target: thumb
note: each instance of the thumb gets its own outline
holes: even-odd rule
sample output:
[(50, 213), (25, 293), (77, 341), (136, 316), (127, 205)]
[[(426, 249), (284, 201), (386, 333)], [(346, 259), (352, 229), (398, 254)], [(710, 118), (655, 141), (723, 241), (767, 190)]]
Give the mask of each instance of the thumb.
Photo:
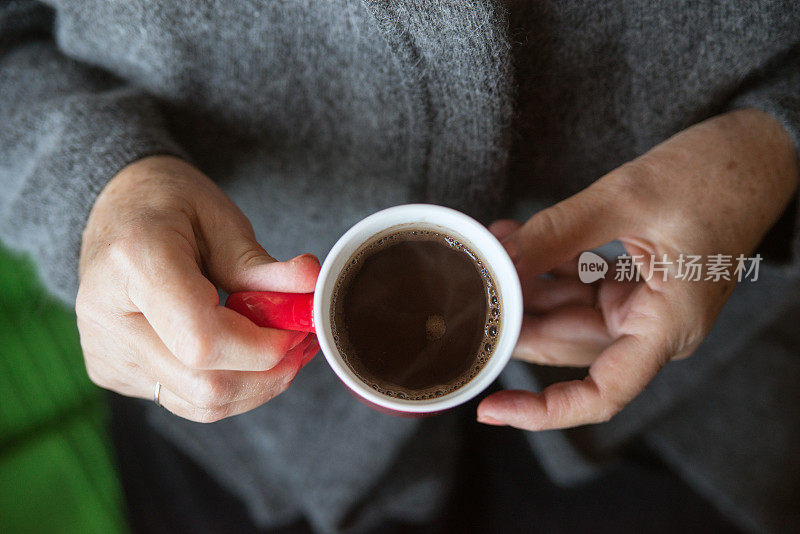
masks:
[(211, 281), (230, 294), (239, 291), (272, 291), (298, 293), (313, 292), (320, 269), (319, 261), (313, 254), (303, 254), (286, 261), (276, 261), (256, 240), (250, 228), (216, 232), (212, 237), (206, 236), (207, 253), (203, 258), (206, 271)]
[(287, 261), (277, 261), (265, 253), (257, 259), (253, 258), (233, 266), (224, 286), (221, 281), (219, 285), (229, 293), (240, 291), (271, 291), (293, 293), (309, 293), (314, 291), (316, 283), (320, 270), (320, 262), (314, 255), (306, 253), (295, 257)]
[(627, 222), (621, 206), (617, 205), (614, 198), (600, 180), (581, 192), (535, 214), (520, 228), (503, 239), (502, 242), (516, 266), (519, 276), (523, 279), (544, 273), (570, 260), (583, 251), (592, 249), (607, 243), (621, 236), (627, 230)]

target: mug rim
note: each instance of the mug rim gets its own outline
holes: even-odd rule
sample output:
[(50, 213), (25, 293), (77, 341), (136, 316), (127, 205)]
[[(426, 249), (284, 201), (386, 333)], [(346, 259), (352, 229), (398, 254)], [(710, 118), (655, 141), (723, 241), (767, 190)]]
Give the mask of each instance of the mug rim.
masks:
[[(351, 391), (368, 402), (392, 411), (423, 414), (442, 411), (465, 403), (482, 392), (497, 378), (509, 360), (520, 333), (523, 311), (521, 286), (513, 263), (502, 244), (479, 222), (460, 211), (433, 204), (404, 204), (380, 210), (359, 221), (339, 238), (324, 260), (314, 292), (313, 315), (318, 340), (325, 359), (338, 377)], [(330, 305), (334, 287), (346, 262), (365, 243), (382, 232), (404, 224), (428, 226), (436, 226), (463, 239), (481, 257), (493, 276), (501, 302), (502, 320), (494, 352), (478, 374), (462, 386), (443, 396), (422, 400), (401, 399), (380, 393), (360, 379), (344, 361), (333, 339), (330, 316)], [(396, 222), (385, 224), (378, 223), (392, 220)]]

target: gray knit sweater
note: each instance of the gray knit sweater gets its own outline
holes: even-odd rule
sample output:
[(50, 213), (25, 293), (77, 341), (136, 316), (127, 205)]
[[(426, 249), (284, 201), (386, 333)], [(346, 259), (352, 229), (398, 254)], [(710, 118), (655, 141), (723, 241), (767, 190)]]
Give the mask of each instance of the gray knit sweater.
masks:
[[(290, 1), (85, 0), (57, 2), (0, 1), (0, 239), (32, 254), (48, 287), (67, 302), (75, 301), (80, 233), (97, 193), (122, 166), (146, 155), (167, 153), (186, 157), (217, 181), (250, 218), (260, 241), (274, 256), (286, 258), (307, 250), (323, 257), (336, 238), (354, 222), (380, 208), (414, 200), (454, 206), (485, 221), (500, 215), (527, 218), (534, 210), (575, 192), (679, 130), (726, 109), (755, 105), (778, 117), (800, 146), (800, 5), (795, 0), (752, 2), (542, 1), (438, 0), (410, 1), (304, 0)], [(758, 282), (740, 286), (708, 339), (690, 360), (669, 364), (641, 396), (609, 423), (568, 431), (528, 433), (531, 446), (555, 482), (574, 485), (598, 473), (631, 437), (642, 436), (699, 491), (745, 529), (783, 532), (800, 527), (797, 500), (800, 490), (800, 396), (798, 234), (789, 221), (774, 258)], [(396, 419), (368, 409), (350, 396), (319, 357), (302, 371), (288, 392), (253, 412), (211, 425), (194, 424), (154, 409), (150, 424), (193, 457), (244, 502), (259, 525), (278, 525), (304, 515), (319, 532), (358, 531), (390, 517), (422, 520), (435, 514), (449, 485), (461, 424), (474, 424), (466, 413), (421, 420)], [(516, 362), (502, 375), (503, 386), (537, 389), (559, 377), (554, 371)]]

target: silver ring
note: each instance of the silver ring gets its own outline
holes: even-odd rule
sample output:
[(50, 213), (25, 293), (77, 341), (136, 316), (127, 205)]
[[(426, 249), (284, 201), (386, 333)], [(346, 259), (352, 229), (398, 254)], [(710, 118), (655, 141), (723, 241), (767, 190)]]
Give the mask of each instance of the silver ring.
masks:
[(155, 404), (159, 407), (163, 407), (162, 406), (159, 401), (159, 398), (162, 385), (160, 382), (156, 382), (153, 399)]

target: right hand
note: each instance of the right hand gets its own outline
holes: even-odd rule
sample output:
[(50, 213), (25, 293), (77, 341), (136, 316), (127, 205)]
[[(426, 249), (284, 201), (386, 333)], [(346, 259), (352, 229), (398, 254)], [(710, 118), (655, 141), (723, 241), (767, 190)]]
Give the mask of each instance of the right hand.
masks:
[(129, 164), (110, 181), (96, 200), (84, 231), (80, 260), (80, 284), (76, 306), (81, 343), (89, 376), (95, 384), (128, 396), (153, 399), (155, 382), (161, 382), (160, 403), (171, 412), (194, 421), (210, 422), (251, 410), (284, 391), (302, 366), (320, 349), (313, 334), (262, 328), (233, 311), (219, 305), (217, 286), (230, 293), (244, 290), (294, 292), (313, 292), (320, 266), (316, 258), (308, 253), (285, 262), (277, 262), (257, 243), (249, 220), (211, 180), (187, 163), (171, 156), (154, 156)]

